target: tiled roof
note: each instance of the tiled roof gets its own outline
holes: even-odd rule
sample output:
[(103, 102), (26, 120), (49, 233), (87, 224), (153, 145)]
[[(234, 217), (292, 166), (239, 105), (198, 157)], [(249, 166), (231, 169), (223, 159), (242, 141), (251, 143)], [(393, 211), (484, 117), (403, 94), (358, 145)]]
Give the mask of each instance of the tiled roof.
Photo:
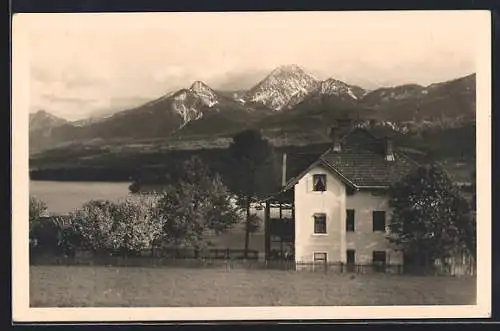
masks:
[(331, 149), (320, 157), (320, 161), (330, 167), (355, 187), (386, 187), (406, 174), (417, 164), (406, 156), (394, 149), (394, 161), (385, 161), (385, 143), (384, 138), (377, 138), (366, 130), (358, 128), (346, 135), (341, 141), (341, 152), (336, 152)]
[(382, 188), (386, 187), (406, 174), (413, 168), (419, 165), (416, 162), (397, 150), (394, 145), (394, 161), (385, 161), (385, 146), (384, 135), (374, 134), (365, 129), (359, 128), (355, 128), (345, 134), (341, 141), (341, 150), (338, 152), (329, 149), (318, 158), (314, 163), (290, 180), (282, 191), (290, 190), (302, 176), (308, 171), (310, 166), (317, 164), (322, 164), (338, 175), (343, 182), (355, 188)]

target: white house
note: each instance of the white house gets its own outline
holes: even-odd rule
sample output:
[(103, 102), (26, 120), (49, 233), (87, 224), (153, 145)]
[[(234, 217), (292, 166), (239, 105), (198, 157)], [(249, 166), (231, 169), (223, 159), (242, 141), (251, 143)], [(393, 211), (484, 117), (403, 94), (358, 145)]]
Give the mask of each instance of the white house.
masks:
[(287, 182), (282, 192), (292, 192), (294, 208), (293, 222), (294, 226), (294, 253), (296, 262), (341, 262), (349, 264), (402, 264), (402, 254), (391, 250), (385, 237), (390, 215), (387, 192), (391, 183), (409, 172), (417, 163), (393, 149), (392, 140), (388, 137), (377, 137), (365, 129), (359, 128), (350, 129), (342, 138), (338, 129), (333, 128), (331, 132), (332, 146), (305, 170)]

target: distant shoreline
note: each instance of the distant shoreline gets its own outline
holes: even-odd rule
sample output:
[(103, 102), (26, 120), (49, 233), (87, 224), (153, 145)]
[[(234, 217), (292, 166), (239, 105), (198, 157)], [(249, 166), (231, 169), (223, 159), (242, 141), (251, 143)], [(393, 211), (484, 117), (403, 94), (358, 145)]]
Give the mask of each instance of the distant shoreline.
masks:
[(58, 179), (52, 178), (48, 179), (42, 178), (38, 178), (36, 179), (30, 178), (30, 181), (45, 182), (84, 182), (89, 183), (96, 182), (103, 183), (107, 182), (118, 183), (127, 183), (131, 185), (132, 181), (125, 180), (121, 180), (101, 179), (102, 180), (96, 179), (75, 179), (71, 178), (65, 179)]

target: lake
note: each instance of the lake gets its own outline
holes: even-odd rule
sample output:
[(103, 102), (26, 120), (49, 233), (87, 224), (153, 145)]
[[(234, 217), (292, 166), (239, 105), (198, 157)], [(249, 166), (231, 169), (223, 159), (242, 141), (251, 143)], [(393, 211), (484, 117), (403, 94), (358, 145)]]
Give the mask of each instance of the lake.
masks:
[(104, 199), (112, 201), (117, 201), (126, 198), (129, 193), (128, 187), (131, 183), (127, 182), (76, 182), (54, 181), (36, 181), (30, 180), (30, 195), (42, 200), (46, 203), (49, 213), (64, 214), (82, 206), (86, 202), (93, 199)]
[[(100, 182), (78, 181), (38, 181), (30, 180), (29, 194), (45, 202), (48, 208), (49, 213), (61, 214), (65, 214), (70, 212), (77, 208), (81, 207), (84, 203), (90, 200), (107, 200), (116, 202), (126, 198), (130, 193), (128, 188), (131, 182)], [(256, 214), (263, 219), (265, 211), (252, 208), (251, 212)], [(276, 209), (271, 209), (271, 217), (278, 217), (279, 213)], [(284, 211), (288, 216), (289, 210)]]

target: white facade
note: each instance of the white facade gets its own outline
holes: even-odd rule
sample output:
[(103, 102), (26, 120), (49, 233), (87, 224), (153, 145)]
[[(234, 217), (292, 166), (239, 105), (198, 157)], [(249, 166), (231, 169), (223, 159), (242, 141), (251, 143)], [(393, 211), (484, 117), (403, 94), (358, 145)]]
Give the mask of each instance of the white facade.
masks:
[(353, 195), (347, 196), (346, 203), (346, 209), (354, 209), (355, 229), (353, 232), (346, 232), (347, 249), (355, 249), (355, 255), (356, 263), (365, 264), (371, 263), (373, 255), (373, 251), (386, 251), (386, 264), (403, 264), (402, 253), (391, 250), (387, 240), (385, 231), (373, 231), (373, 220), (372, 211), (386, 211), (386, 225), (389, 225), (390, 210), (388, 204), (388, 199), (386, 195), (373, 194), (371, 191), (358, 191)]
[[(296, 183), (294, 191), (295, 209), (295, 259), (299, 262), (313, 262), (315, 253), (327, 253), (327, 262), (347, 262), (347, 250), (354, 250), (355, 263), (366, 264), (372, 263), (373, 251), (386, 251), (386, 264), (402, 264), (402, 255), (391, 250), (385, 237), (385, 231), (373, 231), (372, 211), (386, 211), (386, 225), (388, 225), (389, 210), (387, 197), (373, 194), (368, 191), (359, 191), (352, 195), (346, 195), (346, 186), (333, 174), (320, 165), (311, 169)], [(326, 233), (314, 233), (314, 214), (323, 213), (326, 217)], [(326, 174), (326, 191), (313, 191), (313, 178), (314, 174)], [(354, 232), (346, 232), (346, 209), (354, 209)]]

